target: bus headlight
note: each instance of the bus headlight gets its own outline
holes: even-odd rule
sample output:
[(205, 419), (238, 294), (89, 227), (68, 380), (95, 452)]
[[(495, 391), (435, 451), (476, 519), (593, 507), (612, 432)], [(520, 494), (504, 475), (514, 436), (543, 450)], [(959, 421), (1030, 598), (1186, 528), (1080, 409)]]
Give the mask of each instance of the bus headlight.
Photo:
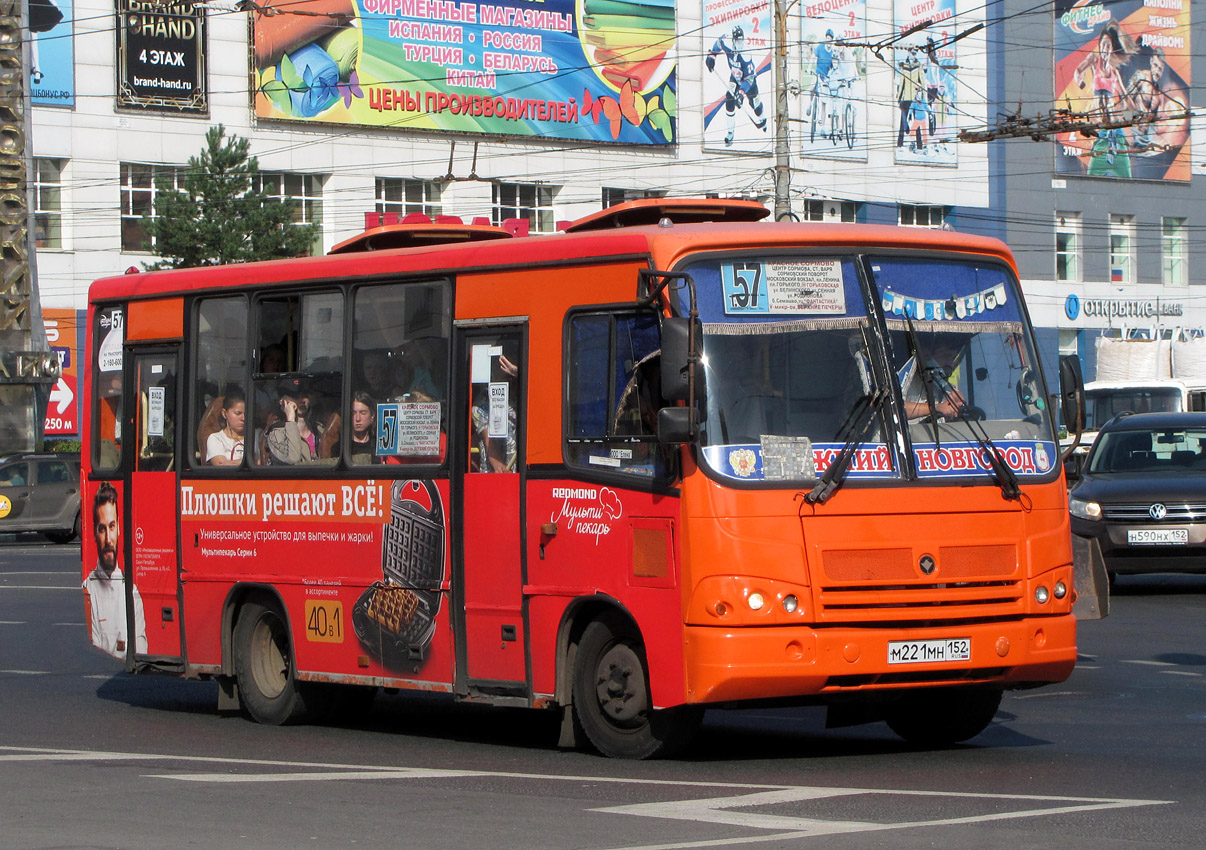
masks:
[(1035, 599), (1040, 604), (1045, 604), (1049, 598), (1049, 592), (1047, 586), (1039, 586), (1035, 592)]
[(787, 594), (782, 600), (782, 606), (785, 612), (790, 614), (796, 612), (798, 605), (798, 598), (793, 594)]
[(1055, 584), (1053, 592), (1056, 599), (1063, 599), (1067, 593), (1067, 586), (1063, 581), (1059, 581)]
[(1099, 521), (1102, 519), (1102, 510), (1099, 503), (1072, 497), (1069, 500), (1069, 509), (1072, 516), (1086, 520)]
[(764, 606), (765, 600), (762, 594), (757, 592), (753, 592), (748, 597), (747, 601), (751, 610), (758, 611)]

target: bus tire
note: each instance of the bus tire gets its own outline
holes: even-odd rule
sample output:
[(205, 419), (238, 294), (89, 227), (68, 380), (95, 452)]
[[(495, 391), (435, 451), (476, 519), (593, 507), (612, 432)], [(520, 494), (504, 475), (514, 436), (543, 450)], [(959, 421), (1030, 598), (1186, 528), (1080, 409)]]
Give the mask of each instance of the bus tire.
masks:
[(614, 758), (641, 759), (671, 755), (690, 742), (702, 718), (702, 710), (691, 705), (672, 709), (653, 710), (650, 705), (647, 667), (643, 644), (634, 629), (618, 616), (607, 614), (587, 626), (580, 639), (573, 676), (573, 709), (586, 736), (601, 754)]
[(886, 719), (891, 730), (911, 744), (929, 747), (943, 747), (966, 741), (978, 735), (989, 726), (997, 712), (1002, 698), (1002, 690), (998, 688), (961, 687), (924, 690), (909, 693), (888, 707)]
[(244, 605), (240, 611), (234, 634), (234, 666), (242, 706), (254, 721), (268, 725), (279, 725), (298, 722), (307, 718), (307, 707), (300, 684), (296, 679), (295, 663), (287, 621), (277, 605), (254, 601)]

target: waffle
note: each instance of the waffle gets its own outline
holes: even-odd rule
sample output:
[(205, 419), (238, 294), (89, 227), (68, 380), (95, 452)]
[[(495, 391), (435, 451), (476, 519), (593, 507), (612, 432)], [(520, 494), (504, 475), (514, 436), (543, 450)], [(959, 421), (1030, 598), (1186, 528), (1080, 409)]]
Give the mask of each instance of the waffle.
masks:
[(368, 618), (385, 630), (395, 635), (401, 634), (411, 622), (419, 608), (420, 600), (416, 593), (406, 588), (380, 585), (368, 602), (365, 612)]

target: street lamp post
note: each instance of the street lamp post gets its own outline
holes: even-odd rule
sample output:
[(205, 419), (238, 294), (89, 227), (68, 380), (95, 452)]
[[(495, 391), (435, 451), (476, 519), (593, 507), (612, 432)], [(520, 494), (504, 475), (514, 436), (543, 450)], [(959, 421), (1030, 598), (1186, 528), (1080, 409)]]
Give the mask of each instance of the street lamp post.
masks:
[(788, 68), (787, 15), (789, 9), (798, 0), (773, 0), (773, 11), (775, 24), (776, 88), (774, 157), (774, 188), (775, 192), (774, 215), (776, 221), (791, 216), (790, 194), (790, 152), (788, 136), (788, 101), (787, 72)]

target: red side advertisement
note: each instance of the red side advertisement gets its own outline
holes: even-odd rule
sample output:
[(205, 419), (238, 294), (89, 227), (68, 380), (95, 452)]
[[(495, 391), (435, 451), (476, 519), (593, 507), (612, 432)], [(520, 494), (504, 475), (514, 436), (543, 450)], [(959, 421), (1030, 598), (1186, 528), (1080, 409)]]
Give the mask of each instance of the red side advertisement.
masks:
[(447, 481), (224, 481), (192, 480), (180, 484), (182, 582), (189, 662), (199, 664), (220, 663), (220, 612), (231, 589), (240, 582), (270, 586), (279, 592), (290, 621), (298, 669), (344, 676), (407, 678), (430, 683), (451, 683), (453, 666), (447, 598), (448, 587)]

